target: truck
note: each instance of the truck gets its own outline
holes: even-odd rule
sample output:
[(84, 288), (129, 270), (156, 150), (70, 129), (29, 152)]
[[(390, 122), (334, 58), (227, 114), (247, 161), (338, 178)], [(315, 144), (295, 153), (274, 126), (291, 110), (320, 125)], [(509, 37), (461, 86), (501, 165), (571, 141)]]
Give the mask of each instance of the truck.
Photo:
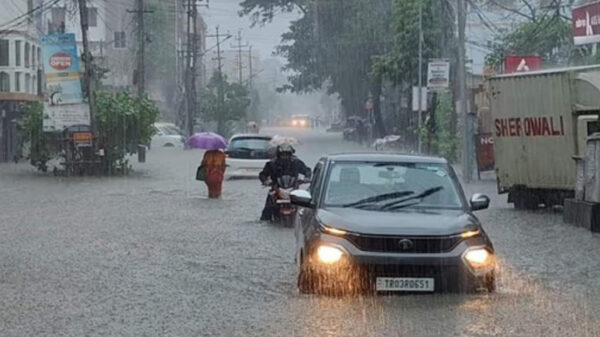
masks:
[(499, 194), (508, 193), (508, 202), (513, 203), (516, 209), (535, 209), (542, 204), (548, 207), (562, 205), (565, 199), (573, 197), (577, 178), (576, 162), (585, 152), (587, 137), (598, 130), (598, 114), (600, 110), (600, 66), (585, 66), (520, 73), (497, 75), (488, 79), (488, 95), (494, 141), (497, 186)]

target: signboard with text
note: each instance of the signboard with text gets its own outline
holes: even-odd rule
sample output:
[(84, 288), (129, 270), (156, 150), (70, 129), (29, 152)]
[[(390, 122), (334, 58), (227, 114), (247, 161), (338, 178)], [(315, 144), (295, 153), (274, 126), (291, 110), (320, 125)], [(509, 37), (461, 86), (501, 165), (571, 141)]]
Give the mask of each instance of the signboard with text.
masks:
[(63, 131), (64, 129), (74, 125), (90, 125), (90, 115), (89, 106), (85, 104), (55, 105), (49, 105), (47, 102), (44, 107), (43, 127), (43, 131), (48, 132)]
[(587, 5), (575, 8), (572, 11), (572, 27), (574, 39), (574, 43), (578, 45), (596, 43), (600, 42), (600, 1)]
[(449, 73), (450, 66), (449, 62), (445, 61), (431, 61), (428, 65), (427, 87), (433, 91), (444, 90), (448, 88), (450, 80), (449, 76), (450, 72)]
[(542, 59), (538, 56), (513, 56), (515, 55), (505, 57), (504, 64), (504, 73), (509, 73), (524, 72), (539, 70), (542, 68)]
[(47, 88), (47, 100), (50, 105), (56, 105), (82, 103), (83, 97), (80, 76), (80, 67), (78, 53), (75, 38), (75, 34), (54, 34), (41, 37), (42, 55), (42, 59)]

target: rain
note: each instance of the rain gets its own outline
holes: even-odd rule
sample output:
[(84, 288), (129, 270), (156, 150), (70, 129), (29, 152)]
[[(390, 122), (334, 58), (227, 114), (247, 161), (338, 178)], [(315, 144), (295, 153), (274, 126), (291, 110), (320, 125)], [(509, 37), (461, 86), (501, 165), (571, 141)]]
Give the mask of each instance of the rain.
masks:
[[(0, 336), (600, 336), (600, 223), (594, 218), (600, 203), (600, 139), (598, 127), (600, 62), (596, 49), (600, 41), (599, 6), (592, 1), (362, 0), (9, 0), (0, 21)], [(303, 178), (289, 187), (264, 172), (269, 163)], [(475, 249), (488, 254), (476, 263), (466, 256)], [(82, 22), (87, 21), (88, 42), (83, 43)], [(378, 288), (389, 278), (391, 288)], [(334, 249), (321, 256), (318, 248)], [(431, 281), (431, 288), (418, 288)]]

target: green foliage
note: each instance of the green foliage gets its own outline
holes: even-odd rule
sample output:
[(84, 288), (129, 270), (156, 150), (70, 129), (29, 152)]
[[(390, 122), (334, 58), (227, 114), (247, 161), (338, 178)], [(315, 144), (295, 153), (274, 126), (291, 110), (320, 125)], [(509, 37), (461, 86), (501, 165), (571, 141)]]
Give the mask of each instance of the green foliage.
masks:
[(424, 143), (429, 142), (430, 146), (429, 153), (440, 156), (445, 158), (454, 163), (458, 159), (460, 140), (457, 134), (452, 131), (452, 116), (454, 113), (452, 99), (452, 94), (448, 93), (442, 93), (437, 95), (437, 101), (433, 117), (429, 116), (420, 131), (420, 136)]
[(522, 23), (513, 30), (495, 39), (492, 47), (492, 51), (486, 58), (486, 63), (496, 68), (500, 68), (504, 58), (509, 55), (540, 55), (546, 65), (567, 65), (572, 60), (574, 61), (581, 56), (581, 51), (576, 51), (573, 44), (571, 22), (557, 15), (550, 16), (546, 15), (531, 21)]
[(389, 25), (391, 18), (390, 1), (338, 0), (308, 1), (264, 0), (247, 0), (242, 2), (242, 14), (251, 14), (259, 23), (269, 22), (278, 10), (287, 11), (298, 9), (304, 14), (302, 18), (291, 23), (290, 30), (282, 35), (282, 45), (278, 47), (277, 53), (289, 61), (284, 69), (293, 74), (288, 77), (289, 84), (280, 89), (303, 93), (319, 91), (325, 82), (329, 83), (329, 93), (339, 93), (343, 105), (348, 115), (360, 115), (364, 113), (363, 106), (371, 91), (374, 95), (381, 84), (379, 79), (370, 76), (373, 57), (384, 53), (389, 36)]
[(125, 156), (134, 153), (138, 144), (145, 144), (149, 142), (154, 132), (153, 125), (159, 115), (159, 111), (154, 102), (145, 97), (139, 98), (133, 96), (127, 92), (112, 93), (100, 92), (96, 96), (96, 119), (98, 127), (98, 141), (100, 146), (105, 149), (106, 169), (108, 174), (113, 174), (116, 172), (122, 172), (126, 165)]
[[(454, 35), (454, 12), (452, 8), (446, 1), (432, 0), (395, 0), (393, 8), (393, 46), (391, 51), (379, 58), (373, 67), (373, 72), (378, 74), (396, 83), (407, 83), (411, 86), (417, 84), (418, 76), (418, 59), (417, 55), (419, 42), (419, 6), (422, 10), (423, 44), (423, 60), (435, 58), (451, 58), (456, 51), (456, 41)], [(426, 76), (426, 67), (423, 65), (423, 80)]]
[(43, 120), (43, 104), (38, 102), (37, 102), (27, 104), (25, 111), (25, 117), (19, 122), (18, 126), (23, 138), (24, 142), (29, 143), (30, 152), (29, 157), (30, 163), (41, 171), (46, 171), (47, 169), (46, 163), (50, 158), (52, 154), (51, 144), (53, 139), (52, 134), (44, 133), (42, 128)]
[[(210, 80), (206, 88), (200, 90), (199, 99), (200, 105), (200, 109), (203, 119), (211, 121), (221, 121), (220, 129), (224, 126), (224, 121), (239, 120), (245, 116), (246, 110), (250, 105), (249, 91), (246, 87), (237, 83), (231, 83), (227, 81), (227, 77), (216, 72)], [(220, 104), (219, 96), (221, 92), (223, 96), (222, 104)], [(224, 130), (217, 130), (222, 133)]]

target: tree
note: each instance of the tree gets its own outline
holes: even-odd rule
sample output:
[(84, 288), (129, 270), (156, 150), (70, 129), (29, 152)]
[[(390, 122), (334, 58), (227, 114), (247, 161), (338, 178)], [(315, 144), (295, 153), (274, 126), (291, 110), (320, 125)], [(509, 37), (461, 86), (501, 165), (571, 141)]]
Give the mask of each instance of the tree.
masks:
[(505, 57), (511, 55), (537, 55), (542, 58), (546, 66), (557, 66), (578, 65), (597, 62), (597, 58), (591, 58), (591, 48), (584, 46), (574, 46), (572, 35), (571, 20), (569, 10), (576, 0), (553, 0), (543, 7), (542, 3), (529, 0), (519, 0), (521, 6), (507, 7), (499, 1), (490, 1), (489, 5), (513, 15), (520, 19), (520, 23), (516, 25), (514, 29), (500, 34), (493, 40), (492, 51), (486, 56), (486, 63), (499, 70)]
[(371, 68), (374, 56), (384, 54), (388, 43), (391, 0), (361, 1), (357, 0), (288, 1), (282, 0), (247, 0), (241, 3), (243, 15), (252, 15), (256, 23), (268, 23), (278, 11), (300, 10), (303, 14), (302, 18), (291, 23), (290, 30), (282, 35), (282, 45), (278, 47), (277, 53), (286, 58), (288, 62), (284, 69), (290, 72), (289, 83), (280, 89), (301, 93), (319, 91), (327, 79), (330, 84), (328, 89), (329, 93), (339, 93), (343, 107), (348, 115), (364, 115), (364, 103), (371, 92), (375, 101), (375, 111), (379, 132), (385, 132), (379, 111), (379, 93), (381, 89), (381, 79), (377, 76), (371, 76)]
[[(153, 124), (159, 116), (159, 111), (154, 102), (145, 97), (139, 98), (133, 96), (127, 92), (114, 93), (98, 92), (96, 98), (96, 121), (98, 125), (98, 143), (105, 153), (103, 170), (103, 174), (125, 174), (128, 170), (128, 164), (125, 158), (127, 154), (135, 153), (138, 144), (145, 144), (149, 142), (154, 132)], [(30, 163), (42, 171), (46, 171), (47, 167), (46, 163), (60, 151), (61, 133), (53, 133), (43, 132), (42, 126), (43, 112), (43, 104), (35, 103), (28, 106), (26, 116), (20, 124), (20, 128), (25, 140), (30, 143)]]
[[(211, 78), (206, 88), (201, 89), (199, 94), (200, 110), (201, 115), (205, 120), (216, 121), (222, 121), (240, 120), (245, 116), (246, 110), (250, 105), (250, 101), (248, 89), (244, 86), (237, 83), (231, 83), (227, 81), (227, 76), (216, 71)], [(225, 134), (227, 130), (224, 130), (224, 123), (220, 123), (218, 133)], [(222, 90), (223, 100), (219, 99), (220, 90)]]

